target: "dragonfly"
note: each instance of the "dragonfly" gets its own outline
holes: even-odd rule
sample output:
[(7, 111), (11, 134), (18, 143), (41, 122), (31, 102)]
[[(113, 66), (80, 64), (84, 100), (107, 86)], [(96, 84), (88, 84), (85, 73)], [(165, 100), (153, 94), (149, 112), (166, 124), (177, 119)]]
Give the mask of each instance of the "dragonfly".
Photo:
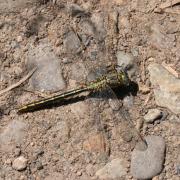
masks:
[(56, 95), (45, 98), (35, 101), (29, 103), (22, 106), (18, 108), (18, 113), (22, 113), (30, 111), (33, 111), (38, 109), (49, 104), (53, 103), (57, 101), (63, 100), (67, 98), (72, 97), (75, 95), (88, 91), (89, 92), (95, 92), (100, 91), (109, 87), (113, 88), (121, 86), (129, 86), (130, 82), (130, 80), (126, 71), (122, 68), (118, 71), (117, 68), (119, 66), (114, 66), (108, 70), (107, 74), (105, 74), (95, 80), (81, 86), (74, 89), (69, 90), (63, 93), (56, 94)]
[[(113, 90), (111, 89), (116, 88), (126, 87), (130, 86), (131, 82), (131, 81), (127, 73), (123, 68), (118, 66), (119, 65), (115, 65), (109, 68), (108, 66), (108, 71), (103, 75), (102, 75), (96, 79), (88, 83), (74, 89), (67, 90), (66, 92), (61, 93), (45, 98), (31, 102), (22, 106), (18, 108), (18, 113), (23, 113), (31, 111), (34, 111), (44, 107), (47, 105), (54, 104), (52, 103), (62, 101), (69, 98), (70, 98), (83, 92), (98, 93), (102, 93), (98, 98), (99, 99), (105, 94), (104, 98), (105, 97), (110, 99), (113, 98), (113, 102), (111, 106), (113, 106), (113, 111), (117, 118), (119, 120), (121, 116), (121, 128), (124, 132), (121, 132), (121, 134), (129, 132), (128, 129), (132, 129), (136, 136), (141, 141), (144, 146), (146, 146), (146, 142), (134, 126), (133, 122), (132, 122), (129, 114), (122, 108), (120, 108), (119, 101), (116, 96)], [(97, 120), (96, 125), (99, 129), (103, 129), (102, 125), (100, 118), (97, 118), (99, 116), (98, 112), (92, 112), (97, 115), (95, 115)], [(118, 122), (114, 124), (118, 126)], [(97, 105), (97, 101), (96, 99), (96, 103)], [(95, 111), (97, 110), (92, 110)]]

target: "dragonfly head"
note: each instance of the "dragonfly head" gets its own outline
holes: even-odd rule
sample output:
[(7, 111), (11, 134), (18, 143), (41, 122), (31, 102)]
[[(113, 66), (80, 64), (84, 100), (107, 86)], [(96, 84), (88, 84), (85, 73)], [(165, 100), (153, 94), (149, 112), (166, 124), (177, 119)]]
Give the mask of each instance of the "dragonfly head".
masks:
[(124, 69), (121, 69), (118, 73), (118, 78), (121, 84), (126, 85), (124, 86), (129, 86), (130, 82), (130, 80), (127, 73)]

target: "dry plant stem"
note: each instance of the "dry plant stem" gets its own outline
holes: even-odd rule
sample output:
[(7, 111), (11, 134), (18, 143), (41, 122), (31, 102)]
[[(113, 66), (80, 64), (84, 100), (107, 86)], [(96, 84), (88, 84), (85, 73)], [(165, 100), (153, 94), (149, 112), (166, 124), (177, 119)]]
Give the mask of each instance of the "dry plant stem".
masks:
[(38, 68), (33, 68), (28, 74), (19, 81), (16, 83), (0, 91), (0, 96), (1, 96), (5, 93), (10, 91), (15, 88), (16, 88), (22, 84), (23, 83), (30, 78), (37, 69)]

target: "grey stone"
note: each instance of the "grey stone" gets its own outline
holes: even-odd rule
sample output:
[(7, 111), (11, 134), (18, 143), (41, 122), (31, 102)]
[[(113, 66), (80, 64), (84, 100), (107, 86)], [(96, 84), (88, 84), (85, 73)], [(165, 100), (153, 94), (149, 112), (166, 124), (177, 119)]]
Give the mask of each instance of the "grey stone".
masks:
[(68, 4), (67, 7), (68, 12), (72, 15), (70, 16), (80, 16), (84, 14), (85, 13), (84, 9), (79, 6), (79, 5), (72, 3), (73, 4)]
[(93, 13), (91, 19), (91, 20), (93, 24), (93, 31), (95, 36), (98, 41), (103, 41), (106, 35), (106, 30), (105, 28), (103, 14), (101, 13)]
[(30, 48), (28, 54), (28, 59), (27, 64), (29, 68), (33, 66), (37, 67), (38, 68), (37, 70), (30, 79), (30, 84), (32, 88), (38, 91), (56, 91), (65, 88), (65, 82), (62, 75), (62, 72), (59, 60), (58, 59), (53, 52), (49, 43), (44, 40), (38, 46)]
[(157, 119), (161, 118), (162, 116), (162, 112), (158, 109), (149, 109), (148, 113), (144, 116), (145, 122), (148, 123), (152, 123)]
[(118, 51), (117, 54), (117, 58), (118, 62), (117, 62), (119, 66), (123, 66), (124, 68), (128, 66), (133, 65), (134, 61), (134, 59), (132, 55), (132, 54), (124, 52), (125, 51)]
[(126, 175), (127, 174), (127, 170), (126, 165), (127, 167), (127, 162), (118, 158), (117, 159), (113, 159), (112, 161), (108, 163), (101, 169), (96, 172), (96, 176), (100, 178), (98, 179), (114, 179), (119, 178)]
[(83, 19), (80, 23), (80, 28), (82, 29), (83, 33), (87, 35), (92, 36), (98, 41), (103, 41), (106, 35), (106, 30), (104, 25), (104, 21), (103, 14), (98, 12), (97, 13), (93, 13), (91, 19)]
[(139, 146), (141, 145), (139, 144), (138, 143), (132, 153), (131, 162), (131, 166), (130, 171), (134, 178), (141, 179), (150, 179), (158, 174), (162, 171), (164, 159), (166, 157), (164, 156), (165, 150), (165, 142), (163, 138), (159, 136), (146, 136), (145, 139), (148, 145), (146, 150), (140, 150)]
[(157, 105), (168, 108), (169, 109), (176, 114), (179, 114), (180, 112), (180, 79), (179, 79), (172, 75), (172, 74), (159, 64), (155, 63), (148, 65), (148, 69), (150, 74), (150, 80), (154, 89), (153, 89), (155, 97), (155, 102), (156, 100)]
[(12, 167), (16, 170), (20, 171), (25, 169), (27, 166), (27, 164), (28, 160), (22, 156), (21, 156), (17, 158), (13, 161)]
[(117, 55), (117, 63), (118, 65), (124, 67), (122, 68), (128, 69), (130, 76), (131, 76), (135, 73), (136, 69), (135, 61), (134, 57), (131, 53), (127, 53), (123, 51), (118, 51), (116, 57)]
[(81, 43), (79, 39), (76, 34), (72, 31), (68, 31), (64, 36), (63, 45), (64, 43), (64, 47), (66, 51), (67, 52), (73, 54), (79, 53), (81, 50)]
[(24, 122), (16, 120), (14, 120), (8, 124), (5, 128), (4, 130), (0, 135), (0, 149), (6, 152), (11, 152), (16, 146), (16, 144), (21, 144), (23, 141), (24, 137), (26, 134), (26, 132), (27, 124)]

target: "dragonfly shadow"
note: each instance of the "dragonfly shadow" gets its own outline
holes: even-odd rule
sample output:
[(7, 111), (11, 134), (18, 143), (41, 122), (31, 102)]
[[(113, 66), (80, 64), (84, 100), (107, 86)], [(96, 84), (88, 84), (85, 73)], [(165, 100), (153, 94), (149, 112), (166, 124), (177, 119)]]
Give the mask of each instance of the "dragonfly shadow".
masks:
[(124, 86), (113, 88), (113, 90), (115, 93), (117, 97), (117, 98), (122, 100), (124, 98), (129, 95), (136, 96), (139, 89), (138, 84), (136, 82), (132, 81), (131, 81), (129, 85), (130, 86)]

